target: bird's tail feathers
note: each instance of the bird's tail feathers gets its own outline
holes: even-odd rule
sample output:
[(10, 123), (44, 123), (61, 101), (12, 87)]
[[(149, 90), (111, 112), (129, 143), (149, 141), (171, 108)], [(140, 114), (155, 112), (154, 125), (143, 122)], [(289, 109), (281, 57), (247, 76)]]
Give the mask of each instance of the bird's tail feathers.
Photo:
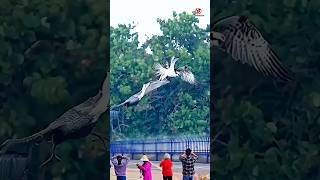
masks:
[(162, 65), (159, 63), (155, 63), (154, 66), (155, 71), (156, 69), (156, 74), (155, 72), (156, 76), (161, 76), (163, 74), (162, 71), (164, 69)]

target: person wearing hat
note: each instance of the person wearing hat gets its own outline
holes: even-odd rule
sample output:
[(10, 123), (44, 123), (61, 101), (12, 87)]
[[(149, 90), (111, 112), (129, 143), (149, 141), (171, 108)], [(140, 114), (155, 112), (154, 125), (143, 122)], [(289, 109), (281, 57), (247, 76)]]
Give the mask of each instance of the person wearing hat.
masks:
[(170, 155), (167, 153), (165, 153), (164, 157), (160, 164), (160, 167), (162, 167), (162, 170), (163, 180), (172, 180), (173, 172), (172, 173), (172, 168), (173, 164), (170, 158)]
[(126, 170), (128, 162), (129, 162), (129, 158), (125, 156), (119, 155), (115, 156), (114, 155), (111, 159), (111, 161), (114, 166), (115, 173), (117, 177), (117, 180), (126, 180)]
[(151, 163), (146, 155), (143, 155), (141, 159), (140, 159), (143, 163), (142, 165), (136, 164), (138, 168), (142, 171), (143, 179), (144, 180), (152, 180), (152, 175), (151, 171), (152, 167)]

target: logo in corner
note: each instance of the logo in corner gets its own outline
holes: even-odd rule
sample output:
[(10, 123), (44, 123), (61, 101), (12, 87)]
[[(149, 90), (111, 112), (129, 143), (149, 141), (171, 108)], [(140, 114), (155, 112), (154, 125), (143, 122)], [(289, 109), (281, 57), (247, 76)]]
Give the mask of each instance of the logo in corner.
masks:
[(202, 9), (200, 8), (196, 8), (195, 11), (195, 16), (204, 16), (202, 13)]

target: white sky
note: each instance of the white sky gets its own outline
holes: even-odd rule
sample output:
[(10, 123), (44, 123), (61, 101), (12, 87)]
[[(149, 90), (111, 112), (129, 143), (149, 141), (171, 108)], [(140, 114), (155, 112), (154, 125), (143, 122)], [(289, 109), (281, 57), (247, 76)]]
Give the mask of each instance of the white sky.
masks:
[(197, 8), (201, 8), (203, 16), (198, 16), (199, 22), (199, 27), (204, 28), (210, 23), (210, 0), (110, 0), (110, 23), (112, 27), (117, 27), (118, 24), (132, 24), (134, 21), (136, 25), (135, 31), (139, 33), (139, 39), (140, 43), (144, 42), (147, 38), (145, 35), (149, 36), (161, 34), (160, 27), (156, 20), (158, 18), (165, 19), (172, 18), (172, 12), (176, 10), (177, 14), (178, 14), (184, 11), (191, 13)]

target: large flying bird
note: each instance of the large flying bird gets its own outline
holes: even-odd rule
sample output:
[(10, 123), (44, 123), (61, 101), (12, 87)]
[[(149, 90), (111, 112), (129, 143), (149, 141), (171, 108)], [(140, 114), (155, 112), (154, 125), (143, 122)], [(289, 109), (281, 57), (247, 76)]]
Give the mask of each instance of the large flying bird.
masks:
[(253, 67), (264, 75), (271, 75), (284, 81), (290, 81), (294, 80), (289, 76), (289, 73), (285, 67), (281, 63), (277, 55), (270, 45), (264, 38), (255, 26), (254, 24), (249, 21), (247, 17), (243, 16), (233, 16), (224, 18), (214, 23), (211, 32), (210, 37), (212, 45), (226, 52), (231, 55), (234, 60), (239, 61), (243, 63), (248, 64)]
[(142, 98), (143, 97), (156, 89), (164, 85), (169, 83), (171, 81), (165, 80), (155, 80), (157, 81), (152, 81), (147, 83), (143, 85), (142, 90), (137, 93), (133, 95), (123, 102), (117, 105), (111, 107), (111, 109), (112, 109), (123, 106), (129, 106), (136, 105)]
[(46, 161), (41, 164), (41, 166), (44, 166), (50, 162), (55, 158), (59, 160), (60, 158), (56, 155), (55, 150), (57, 145), (62, 143), (70, 139), (76, 139), (87, 136), (92, 133), (92, 129), (94, 128), (98, 121), (100, 116), (109, 108), (109, 88), (110, 74), (108, 71), (103, 83), (102, 88), (96, 95), (88, 99), (82, 103), (70, 109), (63, 114), (57, 119), (51, 123), (44, 129), (30, 136), (24, 138), (18, 139), (10, 139), (6, 141), (0, 145), (0, 155), (5, 154), (9, 154), (12, 152), (16, 152), (25, 145), (38, 143), (44, 140), (50, 141), (51, 139), (52, 144), (51, 155)]
[(167, 62), (164, 68), (161, 64), (157, 63), (154, 64), (154, 67), (156, 71), (156, 76), (159, 76), (159, 80), (163, 80), (169, 77), (169, 78), (176, 77), (180, 76), (182, 80), (183, 80), (191, 84), (196, 84), (197, 82), (193, 73), (185, 67), (183, 69), (179, 68), (180, 69), (175, 69), (175, 64), (179, 58), (173, 57), (172, 56), (170, 63), (170, 64), (169, 68)]

